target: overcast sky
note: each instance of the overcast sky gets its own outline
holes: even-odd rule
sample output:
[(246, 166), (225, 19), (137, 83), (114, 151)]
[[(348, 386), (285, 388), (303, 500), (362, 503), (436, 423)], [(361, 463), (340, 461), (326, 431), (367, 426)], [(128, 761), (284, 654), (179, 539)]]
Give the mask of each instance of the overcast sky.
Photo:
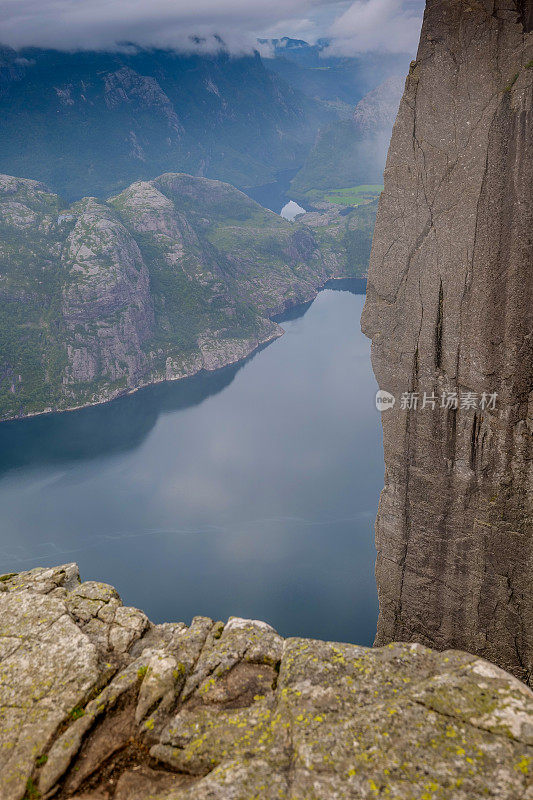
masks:
[(415, 53), (419, 35), (423, 5), (423, 0), (260, 0), (0, 0), (0, 42), (16, 48), (27, 46), (54, 47), (65, 49), (103, 49), (116, 47), (117, 42), (135, 42), (141, 45), (169, 46), (180, 49), (188, 46), (190, 35), (205, 36), (212, 42), (214, 33), (220, 35), (233, 51), (251, 50), (258, 36), (268, 38), (288, 35), (312, 41), (325, 36), (334, 39), (334, 47), (337, 52), (349, 55), (370, 50)]

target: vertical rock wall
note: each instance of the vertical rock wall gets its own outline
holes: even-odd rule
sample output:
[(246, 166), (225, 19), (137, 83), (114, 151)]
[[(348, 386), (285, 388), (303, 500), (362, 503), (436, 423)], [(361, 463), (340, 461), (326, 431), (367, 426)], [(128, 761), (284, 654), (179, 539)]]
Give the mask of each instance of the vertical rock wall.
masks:
[[(373, 366), (380, 387), (396, 395), (395, 408), (382, 412), (386, 472), (376, 525), (378, 558), (376, 568), (380, 605), (377, 645), (393, 640), (417, 641), (440, 648), (452, 646), (480, 654), (529, 681), (533, 671), (532, 435), (533, 431), (533, 0), (428, 0), (417, 60), (412, 63), (391, 142), (376, 227), (362, 327), (372, 341)], [(401, 393), (411, 393), (408, 404), (418, 401), (418, 409), (402, 409)], [(457, 392), (458, 408), (448, 394), (442, 408), (443, 394)]]

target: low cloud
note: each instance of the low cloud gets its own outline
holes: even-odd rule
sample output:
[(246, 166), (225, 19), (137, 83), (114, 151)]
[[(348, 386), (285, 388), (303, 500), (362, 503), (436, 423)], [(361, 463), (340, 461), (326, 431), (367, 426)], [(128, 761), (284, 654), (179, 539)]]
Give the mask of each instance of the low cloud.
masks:
[(156, 46), (186, 49), (198, 46), (198, 38), (205, 40), (199, 44), (208, 50), (220, 47), (219, 36), (230, 50), (252, 50), (256, 37), (274, 27), (282, 29), (285, 21), (289, 30), (292, 22), (306, 17), (308, 12), (317, 6), (316, 0), (216, 0), (104, 0), (0, 0), (0, 16), (3, 20), (0, 38), (3, 43), (15, 48), (33, 46), (66, 49), (115, 49), (120, 42), (134, 42), (142, 46)]
[(395, 51), (414, 50), (419, 29), (419, 12), (401, 4), (415, 0), (359, 0), (353, 4), (346, 0), (223, 0), (105, 0), (0, 0), (1, 43), (17, 48), (33, 46), (72, 50), (83, 49), (114, 50), (129, 42), (148, 47), (168, 47), (180, 50), (201, 49), (211, 51), (221, 48), (221, 41), (232, 53), (251, 52), (256, 46), (257, 37), (293, 36), (313, 41), (320, 36), (329, 35), (336, 39), (335, 47), (338, 52), (350, 53), (373, 49)]
[(340, 55), (352, 55), (363, 52), (374, 51), (383, 51), (391, 53), (411, 53), (415, 55), (419, 38), (424, 6), (423, 2), (411, 2), (403, 3), (399, 0), (355, 0), (346, 11), (335, 19), (328, 32), (333, 42), (330, 51)]

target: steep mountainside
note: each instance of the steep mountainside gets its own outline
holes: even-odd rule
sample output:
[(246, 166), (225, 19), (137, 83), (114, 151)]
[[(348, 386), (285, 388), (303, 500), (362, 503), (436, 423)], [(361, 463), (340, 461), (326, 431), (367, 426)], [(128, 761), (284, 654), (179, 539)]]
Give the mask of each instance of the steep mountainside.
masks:
[(380, 184), (393, 125), (404, 86), (404, 78), (392, 77), (366, 95), (357, 105), (351, 119), (335, 122), (321, 131), (315, 144), (304, 164), (291, 183), (291, 195), (305, 199), (310, 190), (348, 187), (360, 184)]
[(408, 67), (409, 55), (380, 52), (372, 52), (351, 56), (332, 55), (331, 42), (324, 38), (311, 45), (305, 41), (283, 37), (282, 39), (260, 40), (265, 44), (269, 43), (273, 52), (264, 54), (264, 63), (266, 68), (276, 73), (288, 83), (308, 96), (335, 104), (342, 110), (346, 110), (350, 116), (354, 106), (369, 92), (392, 75), (404, 74)]
[[(533, 6), (531, 0), (469, 3), (465, 0), (429, 0), (417, 60), (412, 64), (391, 143), (376, 227), (362, 328), (372, 339), (373, 365), (380, 387), (397, 396), (396, 407), (383, 412), (386, 475), (376, 527), (378, 556), (377, 573), (380, 601), (378, 645), (391, 640), (418, 641), (442, 648), (453, 646), (476, 652), (530, 681), (533, 670), (533, 478), (532, 474), (533, 388)], [(401, 407), (417, 400), (418, 410)]]
[(462, 652), (437, 653), (420, 645), (398, 644), (378, 649), (299, 638), (283, 639), (267, 623), (232, 617), (225, 623), (196, 616), (188, 627), (184, 622), (152, 624), (141, 610), (123, 605), (114, 587), (94, 581), (81, 582), (75, 563), (58, 567), (0, 576), (0, 675), (0, 793), (3, 800), (55, 797), (59, 800), (313, 800), (369, 800), (375, 796), (407, 800), (524, 800), (530, 796), (529, 766), (532, 759), (533, 693), (515, 678), (491, 664)]
[[(318, 288), (330, 277), (362, 274), (352, 250), (338, 232), (322, 229), (316, 234), (307, 226), (288, 222), (262, 207), (228, 184), (171, 172), (149, 182), (138, 182), (105, 203), (89, 197), (64, 208), (59, 198), (36, 181), (0, 176), (0, 418), (100, 402), (147, 383), (180, 377), (235, 362), (283, 332), (268, 317), (314, 297)], [(368, 229), (362, 246), (369, 241)]]
[(0, 48), (0, 172), (41, 180), (71, 201), (87, 194), (105, 197), (139, 179), (149, 179), (165, 171), (181, 171), (228, 181), (240, 187), (264, 184), (273, 179), (277, 171), (300, 166), (313, 141), (319, 126), (335, 118), (335, 112), (301, 94), (265, 68), (260, 56), (236, 57), (221, 52), (217, 55), (181, 55), (171, 51), (131, 49), (129, 53), (62, 52)]
[(312, 228), (319, 243), (324, 253), (330, 252), (334, 256), (340, 246), (345, 253), (347, 271), (354, 275), (362, 277), (366, 276), (369, 262), (377, 209), (377, 199), (365, 202), (356, 207), (324, 202), (320, 211), (310, 212), (300, 218), (308, 228)]

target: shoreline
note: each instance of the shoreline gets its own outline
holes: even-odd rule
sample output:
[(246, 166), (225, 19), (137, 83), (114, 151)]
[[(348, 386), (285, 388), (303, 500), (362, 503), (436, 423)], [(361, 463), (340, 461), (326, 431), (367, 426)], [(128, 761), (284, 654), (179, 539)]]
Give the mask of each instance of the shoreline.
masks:
[[(347, 281), (352, 282), (356, 281), (361, 283), (361, 290), (364, 282), (366, 290), (366, 277), (335, 276), (329, 278), (315, 290), (314, 295), (309, 299), (287, 306), (282, 312), (270, 314), (267, 318), (278, 326), (279, 332), (259, 341), (244, 354), (233, 360), (229, 359), (211, 369), (203, 366), (196, 370), (187, 373), (179, 377), (173, 378), (162, 377), (147, 381), (135, 387), (124, 390), (119, 390), (102, 400), (57, 409), (51, 408), (8, 417), (0, 419), (0, 426), (6, 423), (19, 422), (37, 417), (68, 413), (107, 404), (116, 400), (131, 396), (141, 390), (167, 383), (174, 383), (201, 375), (203, 373), (214, 373), (227, 367), (234, 366), (245, 361), (255, 353), (282, 337), (285, 332), (281, 326), (283, 316), (300, 307), (312, 304), (320, 292), (329, 288), (329, 283)], [(364, 295), (365, 291), (357, 292)]]

